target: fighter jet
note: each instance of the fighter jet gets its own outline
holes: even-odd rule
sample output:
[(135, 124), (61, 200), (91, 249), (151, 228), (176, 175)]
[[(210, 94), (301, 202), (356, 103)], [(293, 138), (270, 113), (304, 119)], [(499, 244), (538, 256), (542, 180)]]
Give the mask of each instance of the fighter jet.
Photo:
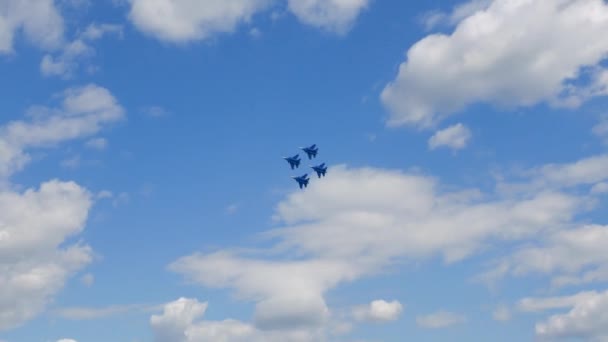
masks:
[(307, 155), (309, 159), (315, 158), (318, 152), (318, 147), (317, 149), (316, 144), (314, 144), (309, 147), (300, 147), (300, 149), (304, 151)]
[(310, 179), (308, 178), (308, 174), (304, 174), (303, 176), (295, 177), (291, 177), (298, 182), (300, 190), (301, 189), (304, 187), (307, 187), (308, 184)]
[(296, 156), (290, 157), (283, 157), (283, 159), (284, 159), (289, 163), (292, 170), (295, 168), (299, 167), (301, 161), (299, 158), (299, 154), (294, 155)]
[(319, 179), (321, 176), (325, 176), (327, 169), (327, 168), (324, 163), (321, 164), (316, 166), (310, 166), (317, 174)]

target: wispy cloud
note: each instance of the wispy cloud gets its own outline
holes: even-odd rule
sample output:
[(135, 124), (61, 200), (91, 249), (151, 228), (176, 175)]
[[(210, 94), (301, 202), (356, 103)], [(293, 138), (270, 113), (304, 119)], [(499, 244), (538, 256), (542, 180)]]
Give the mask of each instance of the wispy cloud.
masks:
[[(71, 42), (66, 43), (59, 54), (46, 54), (43, 58), (40, 65), (40, 70), (43, 75), (47, 77), (55, 76), (59, 76), (65, 79), (69, 79), (74, 77), (81, 64), (87, 59), (95, 55), (96, 51), (91, 45), (92, 42), (101, 38), (108, 33), (115, 34), (122, 38), (123, 30), (122, 25), (110, 24), (90, 24), (84, 31), (80, 33), (76, 39)], [(84, 70), (95, 70), (98, 68), (90, 65)]]
[(70, 320), (91, 320), (105, 318), (113, 316), (131, 313), (150, 313), (159, 310), (163, 305), (131, 304), (130, 304), (128, 305), (114, 305), (100, 308), (82, 307), (71, 307), (55, 309), (52, 313), (59, 317)]
[(454, 325), (461, 324), (465, 323), (467, 321), (466, 316), (459, 314), (447, 311), (442, 310), (435, 313), (419, 316), (416, 317), (416, 322), (418, 326), (425, 328), (433, 329), (446, 328)]

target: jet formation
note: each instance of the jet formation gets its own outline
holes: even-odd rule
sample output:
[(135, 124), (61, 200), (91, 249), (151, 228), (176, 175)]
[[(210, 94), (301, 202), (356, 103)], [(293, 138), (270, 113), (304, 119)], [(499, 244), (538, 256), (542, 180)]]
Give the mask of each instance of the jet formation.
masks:
[[(305, 152), (309, 160), (316, 158), (318, 151), (318, 147), (314, 144), (308, 147), (300, 147), (301, 150)], [(296, 155), (289, 157), (283, 157), (283, 159), (287, 161), (292, 170), (300, 166), (301, 160), (298, 153)], [(292, 177), (298, 184), (300, 189), (306, 188), (309, 184), (310, 178), (308, 178), (308, 173), (305, 173), (304, 175), (296, 177)], [(324, 177), (327, 171), (327, 167), (324, 162), (320, 164), (315, 166), (310, 166), (316, 173), (319, 178)]]

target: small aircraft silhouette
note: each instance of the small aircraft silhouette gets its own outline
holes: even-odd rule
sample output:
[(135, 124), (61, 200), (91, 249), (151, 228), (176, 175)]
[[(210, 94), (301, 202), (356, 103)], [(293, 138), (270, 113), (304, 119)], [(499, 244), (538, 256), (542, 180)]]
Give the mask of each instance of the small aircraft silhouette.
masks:
[(283, 159), (284, 159), (289, 163), (292, 170), (295, 168), (299, 167), (301, 161), (299, 158), (299, 154), (294, 155), (296, 156), (290, 157), (283, 157)]
[(304, 174), (304, 175), (297, 177), (291, 177), (298, 182), (300, 190), (301, 189), (304, 187), (308, 187), (307, 186), (309, 182), (308, 174)]
[(325, 177), (327, 170), (327, 166), (325, 166), (325, 162), (321, 164), (316, 166), (310, 166), (317, 174), (319, 179), (321, 176)]
[(307, 155), (309, 159), (315, 158), (318, 152), (318, 147), (317, 149), (316, 144), (314, 144), (308, 147), (300, 147), (300, 149), (304, 151)]

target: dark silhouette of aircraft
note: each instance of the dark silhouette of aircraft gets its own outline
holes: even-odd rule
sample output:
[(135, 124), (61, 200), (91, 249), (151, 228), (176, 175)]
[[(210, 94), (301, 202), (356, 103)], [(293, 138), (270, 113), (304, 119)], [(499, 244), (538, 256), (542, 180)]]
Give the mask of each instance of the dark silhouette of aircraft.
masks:
[(299, 167), (301, 161), (299, 158), (299, 154), (294, 155), (296, 156), (290, 157), (283, 157), (283, 159), (284, 159), (289, 163), (292, 170), (295, 168)]
[(321, 164), (316, 166), (310, 166), (317, 174), (319, 179), (322, 175), (324, 177), (327, 171), (327, 168), (324, 163)]
[(308, 174), (304, 174), (303, 176), (295, 177), (291, 177), (298, 182), (300, 190), (301, 189), (304, 187), (308, 187), (307, 186), (309, 182)]
[(317, 149), (316, 144), (314, 144), (309, 147), (300, 147), (300, 149), (304, 151), (307, 155), (309, 159), (315, 158), (318, 152), (318, 147)]

